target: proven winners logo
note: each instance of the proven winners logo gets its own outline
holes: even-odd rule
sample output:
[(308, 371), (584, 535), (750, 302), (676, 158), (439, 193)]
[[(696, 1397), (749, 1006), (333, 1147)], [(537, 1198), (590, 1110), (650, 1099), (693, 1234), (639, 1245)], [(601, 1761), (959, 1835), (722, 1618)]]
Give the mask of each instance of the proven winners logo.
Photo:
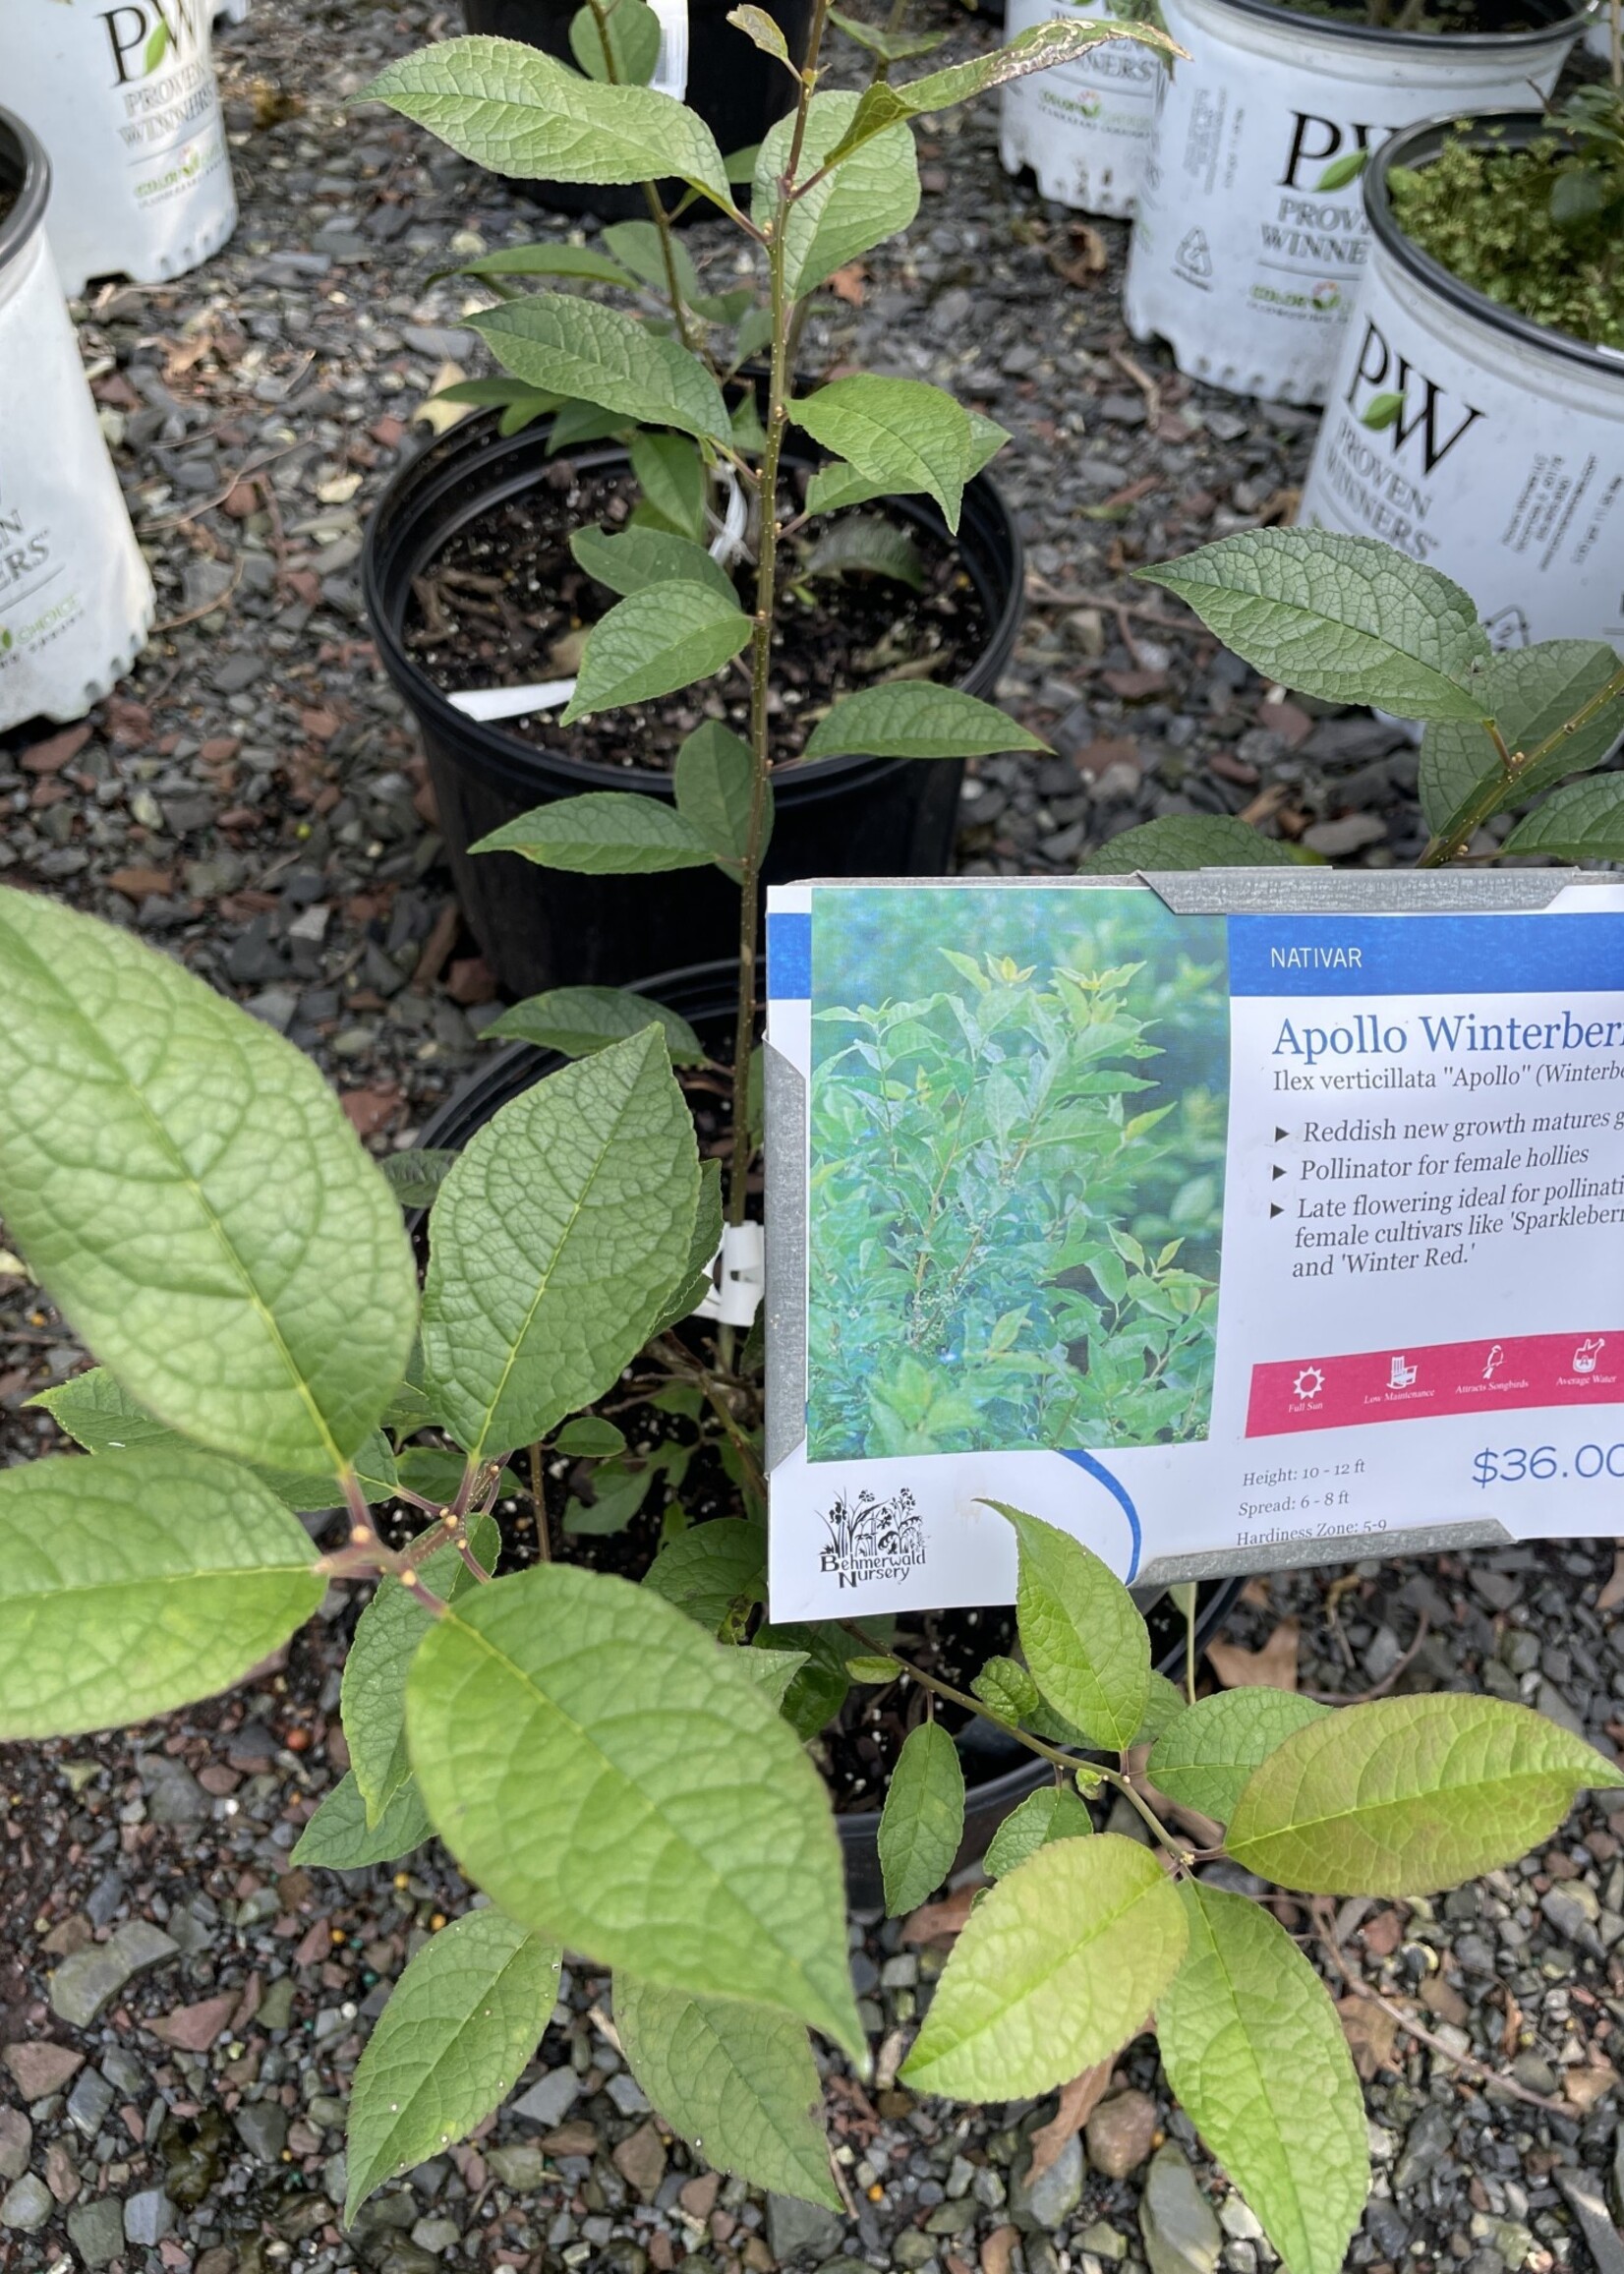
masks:
[(883, 1501), (867, 1490), (860, 1490), (853, 1501), (839, 1495), (832, 1508), (821, 1516), (831, 1539), (819, 1557), (821, 1572), (836, 1576), (841, 1589), (874, 1582), (895, 1583), (925, 1563), (924, 1532), (912, 1492), (905, 1487)]

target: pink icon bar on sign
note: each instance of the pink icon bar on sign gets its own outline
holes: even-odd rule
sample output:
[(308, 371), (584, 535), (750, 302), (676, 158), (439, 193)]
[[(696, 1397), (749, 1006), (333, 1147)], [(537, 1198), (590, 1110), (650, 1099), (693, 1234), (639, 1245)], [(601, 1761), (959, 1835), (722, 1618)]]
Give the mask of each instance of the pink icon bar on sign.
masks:
[(1610, 1354), (1621, 1346), (1619, 1335), (1570, 1333), (1431, 1346), (1421, 1349), (1294, 1357), (1253, 1367), (1246, 1434), (1253, 1437), (1476, 1412), (1624, 1402), (1624, 1363)]

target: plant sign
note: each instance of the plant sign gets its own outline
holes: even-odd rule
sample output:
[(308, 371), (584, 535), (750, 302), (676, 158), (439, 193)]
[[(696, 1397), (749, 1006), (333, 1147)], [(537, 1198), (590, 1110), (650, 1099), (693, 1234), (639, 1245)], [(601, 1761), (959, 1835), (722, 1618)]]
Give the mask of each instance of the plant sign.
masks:
[(1624, 1458), (1624, 885), (1544, 871), (1440, 898), (1420, 880), (1336, 877), (1290, 864), (1259, 876), (785, 886), (769, 896), (769, 1403), (773, 1615), (780, 1620), (1011, 1599), (1015, 1544), (986, 1502), (1012, 1500), (1079, 1538), (1130, 1580), (1403, 1550), (1420, 1525), (1469, 1526), (1468, 1539), (1608, 1532)]

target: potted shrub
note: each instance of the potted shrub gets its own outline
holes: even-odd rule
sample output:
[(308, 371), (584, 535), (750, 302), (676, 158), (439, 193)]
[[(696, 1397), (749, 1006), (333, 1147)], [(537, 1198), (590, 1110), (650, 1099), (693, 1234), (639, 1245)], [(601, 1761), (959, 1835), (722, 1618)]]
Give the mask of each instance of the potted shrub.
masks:
[[(1043, 198), (1088, 212), (1128, 218), (1133, 213), (1149, 148), (1161, 71), (1154, 57), (1127, 44), (1097, 47), (1073, 63), (1026, 82), (1012, 83), (1001, 96), (1000, 158), (1012, 175), (1030, 167)], [(1073, 0), (1011, 0), (1005, 18), (1011, 37), (1050, 18), (1079, 18), (1086, 12)]]
[(1530, 87), (1547, 94), (1584, 27), (1584, 13), (1567, 0), (1310, 0), (1296, 8), (1271, 0), (1173, 0), (1168, 27), (1195, 59), (1162, 87), (1127, 274), (1125, 309), (1135, 337), (1165, 336), (1182, 371), (1244, 393), (1308, 404), (1324, 401), (1368, 249), (1357, 177), (1364, 154), (1390, 134), (1442, 111), (1527, 103)]
[(43, 145), (53, 171), (48, 232), (63, 287), (77, 297), (92, 277), (122, 272), (143, 283), (164, 280), (194, 268), (226, 242), (235, 226), (237, 210), (223, 122), (215, 88), (211, 44), (214, 10), (135, 0), (105, 11), (59, 5), (57, 0), (19, 0), (8, 13), (4, 95)]
[(22, 121), (0, 110), (0, 427), (5, 437), (4, 488), (0, 499), (6, 539), (0, 558), (0, 730), (40, 716), (59, 721), (77, 720), (106, 693), (140, 654), (153, 613), (153, 591), (99, 427), (44, 229), (52, 170), (38, 140)]
[[(1082, 23), (1039, 29), (981, 62), (858, 93), (810, 92), (774, 23), (739, 10), (731, 37), (764, 53), (799, 94), (753, 163), (754, 219), (740, 211), (716, 143), (696, 114), (660, 93), (610, 80), (648, 9), (624, 0), (580, 39), (585, 75), (508, 41), (451, 41), (391, 66), (378, 89), (479, 161), (524, 175), (572, 167), (597, 187), (668, 163), (755, 248), (766, 289), (706, 293), (649, 182), (650, 220), (612, 225), (598, 247), (518, 247), (470, 264), (503, 298), (475, 322), (509, 376), (452, 390), (500, 414), (444, 440), (401, 478), (372, 526), (363, 575), (382, 655), (421, 717), (455, 873), (488, 959), (518, 992), (562, 979), (595, 981), (731, 947), (736, 914), (704, 840), (681, 819), (680, 771), (724, 770), (744, 798), (723, 866), (753, 902), (764, 877), (828, 872), (931, 873), (947, 864), (963, 757), (1020, 745), (1022, 732), (985, 703), (1013, 647), (1021, 600), (1019, 537), (982, 471), (1004, 432), (922, 382), (854, 376), (818, 391), (795, 379), (793, 348), (807, 298), (832, 271), (911, 220), (920, 193), (909, 117), (1122, 38), (1166, 49), (1157, 30)], [(460, 719), (469, 676), (554, 683), (554, 711), (504, 725)], [(538, 594), (519, 655), (492, 615), (512, 605), (490, 578), (518, 572)], [(588, 847), (520, 826), (540, 796), (594, 824)], [(917, 41), (840, 19), (885, 68)], [(630, 632), (642, 658), (629, 679), (598, 669)], [(595, 130), (590, 144), (561, 132), (547, 106)], [(483, 877), (463, 855), (472, 843), (498, 854)], [(631, 819), (630, 842), (597, 842), (615, 816)], [(511, 856), (522, 851), (555, 872), (542, 885)], [(695, 639), (671, 637), (671, 588)], [(510, 523), (542, 518), (548, 550)], [(557, 285), (608, 286), (613, 306)], [(775, 842), (765, 793), (769, 767), (780, 823)]]
[(1366, 170), (1365, 199), (1374, 242), (1305, 491), (1303, 518), (1327, 528), (1386, 537), (1471, 587), (1502, 647), (1564, 636), (1624, 644), (1624, 93), (1613, 85), (1589, 87), (1552, 119), (1504, 112), (1417, 128), (1385, 145)]

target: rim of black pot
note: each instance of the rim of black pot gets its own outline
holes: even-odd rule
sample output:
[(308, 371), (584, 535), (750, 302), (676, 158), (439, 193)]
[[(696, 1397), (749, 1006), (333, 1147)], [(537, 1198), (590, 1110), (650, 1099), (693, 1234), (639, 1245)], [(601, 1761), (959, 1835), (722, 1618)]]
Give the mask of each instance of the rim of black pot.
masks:
[(1526, 316), (1466, 283), (1403, 233), (1392, 208), (1387, 176), (1392, 165), (1415, 167), (1438, 158), (1448, 142), (1464, 139), (1470, 146), (1523, 149), (1538, 139), (1568, 140), (1543, 114), (1507, 107), (1422, 122), (1390, 138), (1363, 171), (1364, 204), (1370, 227), (1385, 252), (1413, 278), (1453, 307), (1525, 345), (1558, 356), (1615, 379), (1624, 374), (1624, 351), (1589, 343)]
[[(1513, 56), (1521, 46), (1537, 52), (1568, 32), (1577, 33), (1588, 14), (1587, 0), (1524, 0), (1519, 12), (1541, 15), (1545, 20), (1533, 28), (1510, 31), (1448, 31), (1398, 30), (1333, 15), (1310, 14), (1279, 4), (1279, 0), (1213, 0), (1211, 4), (1278, 26), (1289, 25), (1298, 30), (1322, 31), (1334, 40), (1344, 40), (1354, 44), (1397, 46), (1405, 50), (1446, 54)], [(1483, 12), (1483, 0), (1479, 0), (1479, 14)]]
[(5, 267), (24, 251), (43, 221), (50, 189), (50, 162), (39, 141), (19, 117), (0, 107), (0, 187), (16, 191), (16, 201), (0, 225), (0, 269)]
[[(544, 420), (510, 437), (497, 437), (500, 412), (490, 409), (460, 422), (396, 472), (369, 517), (363, 539), (361, 581), (367, 613), (388, 674), (442, 736), (479, 736), (505, 771), (525, 775), (538, 763), (564, 769), (579, 780), (583, 790), (627, 790), (671, 797), (670, 771), (595, 762), (527, 741), (493, 722), (475, 722), (457, 708), (405, 648), (400, 628), (412, 580), (459, 528), (535, 483), (536, 469), (517, 470), (516, 464), (543, 446), (548, 429)], [(964, 514), (984, 525), (989, 539), (1007, 548), (1010, 573), (1003, 601), (976, 573), (960, 535), (950, 532), (934, 503), (911, 496), (875, 501), (957, 548), (988, 614), (988, 629), (969, 668), (953, 684), (961, 686), (983, 656), (1012, 640), (1024, 605), (1025, 547), (1017, 524), (992, 476), (982, 471), (964, 486)], [(467, 472), (460, 462), (484, 452), (514, 470), (469, 508), (436, 529), (431, 544), (417, 544), (394, 538), (397, 524), (407, 531), (424, 518), (439, 490)], [(881, 770), (919, 762), (842, 754), (787, 764), (776, 778), (783, 784), (833, 784), (856, 769)], [(566, 453), (586, 473), (630, 460), (625, 447), (606, 442)], [(381, 555), (387, 540), (407, 555), (408, 567), (389, 581), (399, 589), (399, 608), (386, 607)], [(817, 462), (813, 452), (793, 447), (785, 458)], [(420, 501), (415, 494), (426, 481), (431, 494)]]

